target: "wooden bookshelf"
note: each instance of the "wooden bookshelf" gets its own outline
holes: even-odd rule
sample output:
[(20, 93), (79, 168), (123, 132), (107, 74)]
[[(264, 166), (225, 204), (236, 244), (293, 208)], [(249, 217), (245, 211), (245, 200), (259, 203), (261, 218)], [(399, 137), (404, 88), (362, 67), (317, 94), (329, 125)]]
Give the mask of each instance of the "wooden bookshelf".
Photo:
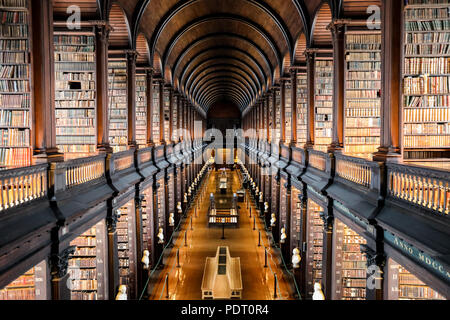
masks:
[(127, 88), (127, 61), (125, 57), (110, 57), (108, 61), (108, 67), (109, 105), (108, 111), (109, 117), (109, 140), (110, 144), (113, 149), (113, 152), (119, 152), (127, 150), (128, 138), (128, 120), (127, 122), (128, 114), (127, 110), (128, 106), (127, 101), (128, 101)]
[(403, 94), (403, 145), (404, 159), (417, 160), (435, 158), (450, 159), (450, 17), (450, 0), (406, 0), (404, 8)]
[(167, 176), (168, 180), (167, 182), (168, 190), (168, 206), (167, 211), (168, 209), (168, 214), (172, 213), (176, 214), (175, 210), (176, 208), (175, 189), (174, 179), (174, 175), (173, 173), (169, 173)]
[(297, 72), (297, 105), (296, 103), (297, 110), (297, 143), (300, 145), (304, 145), (307, 140), (307, 102), (307, 76), (306, 72)]
[(174, 95), (173, 94), (172, 105), (172, 122), (173, 134), (172, 132), (174, 142), (178, 141), (179, 132), (178, 131), (178, 109), (177, 111), (178, 96)]
[(273, 111), (273, 94), (270, 94), (269, 97), (269, 118), (267, 124), (269, 127), (269, 138), (271, 142), (275, 139), (274, 125), (276, 125), (277, 124), (273, 123), (275, 121)]
[(119, 209), (120, 211), (120, 216), (117, 225), (117, 240), (119, 264), (119, 279), (120, 285), (126, 285), (128, 289), (128, 297), (134, 297), (136, 292), (136, 237), (135, 208), (134, 201), (133, 199)]
[(76, 246), (74, 254), (70, 256), (68, 272), (70, 276), (68, 282), (71, 293), (71, 300), (102, 300), (106, 299), (106, 254), (107, 250), (106, 237), (106, 229), (105, 222), (101, 221), (96, 225), (91, 228), (72, 241), (69, 245)]
[(86, 157), (96, 154), (96, 64), (95, 35), (93, 31), (81, 33), (54, 31), (55, 59), (55, 108), (56, 130), (56, 141), (59, 151), (65, 154), (66, 159)]
[(0, 0), (0, 16), (1, 20), (0, 29), (0, 150), (0, 169), (4, 169), (31, 165), (32, 152), (31, 147), (31, 110), (32, 106), (31, 83), (31, 64), (30, 55), (31, 49), (29, 0)]
[(292, 186), (291, 191), (291, 239), (292, 249), (296, 247), (301, 249), (301, 232), (302, 210), (302, 203), (298, 196), (302, 193), (296, 188)]
[(367, 268), (365, 255), (361, 252), (360, 245), (367, 243), (365, 239), (339, 220), (335, 218), (335, 223), (336, 233), (334, 241), (335, 255), (334, 259), (335, 273), (335, 300), (366, 300), (366, 282)]
[(42, 260), (42, 262), (33, 267), (8, 285), (2, 289), (0, 289), (0, 300), (47, 300), (47, 271), (46, 262)]
[(428, 286), (411, 273), (405, 268), (390, 258), (388, 261), (389, 274), (388, 283), (388, 300), (446, 300), (443, 296)]
[(136, 76), (136, 138), (137, 144), (139, 148), (145, 148), (147, 145), (147, 98), (146, 94), (147, 90), (147, 78), (146, 74), (137, 73)]
[(163, 94), (164, 94), (163, 100), (164, 104), (164, 131), (164, 141), (169, 142), (170, 134), (169, 130), (170, 128), (170, 89), (168, 88), (164, 88)]
[(143, 236), (142, 234), (143, 242), (143, 250), (148, 250), (151, 252), (152, 241), (151, 236), (151, 232), (152, 226), (151, 224), (153, 219), (151, 218), (153, 211), (153, 192), (152, 188), (149, 188), (144, 191), (144, 198), (142, 202), (142, 228)]
[(320, 216), (320, 213), (323, 212), (323, 208), (308, 198), (307, 207), (307, 228), (306, 232), (307, 242), (306, 270), (307, 278), (307, 294), (308, 298), (311, 298), (314, 292), (314, 284), (317, 282), (321, 283), (322, 279), (322, 263), (323, 241), (323, 221)]
[(277, 141), (278, 142), (281, 138), (281, 94), (280, 90), (276, 90), (275, 101), (276, 110), (275, 117), (276, 124), (275, 131), (275, 141)]
[(353, 31), (347, 30), (345, 37), (345, 55), (346, 59), (345, 84), (345, 103), (344, 150), (347, 155), (366, 158), (371, 158), (371, 155), (377, 151), (380, 145), (381, 121), (380, 117), (381, 99), (381, 33), (368, 31)]
[(285, 137), (285, 144), (288, 146), (292, 138), (292, 86), (291, 81), (287, 80), (285, 84)]
[(152, 126), (153, 130), (152, 134), (153, 138), (153, 142), (157, 145), (161, 144), (160, 143), (160, 89), (160, 84), (158, 81), (154, 81), (153, 84), (153, 91), (152, 89), (153, 95), (152, 107), (153, 109), (153, 117), (152, 115), (153, 122)]
[[(166, 220), (165, 215), (166, 206), (165, 208), (165, 192), (164, 187), (165, 183), (164, 178), (162, 178), (158, 180), (158, 184), (160, 185), (157, 190), (157, 215), (158, 227), (162, 227), (165, 231)], [(165, 238), (167, 236), (166, 232), (165, 234)], [(157, 234), (158, 230), (156, 230)]]
[(318, 58), (317, 56), (315, 64), (315, 142), (314, 149), (319, 151), (326, 152), (328, 145), (332, 143), (333, 107), (333, 58)]

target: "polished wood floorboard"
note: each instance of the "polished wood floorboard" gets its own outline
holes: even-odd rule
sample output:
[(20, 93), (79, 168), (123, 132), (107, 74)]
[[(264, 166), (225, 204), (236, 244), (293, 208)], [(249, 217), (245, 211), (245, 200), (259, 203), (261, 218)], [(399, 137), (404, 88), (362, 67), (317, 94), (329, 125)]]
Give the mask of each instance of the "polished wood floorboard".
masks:
[[(159, 274), (156, 280), (151, 281), (150, 288), (151, 292), (150, 299), (155, 300), (198, 300), (202, 299), (201, 290), (202, 279), (206, 257), (214, 257), (218, 246), (229, 246), (231, 257), (240, 257), (243, 286), (242, 300), (251, 300), (292, 299), (291, 287), (284, 278), (276, 253), (269, 246), (269, 242), (262, 223), (257, 216), (256, 221), (256, 230), (253, 230), (253, 215), (250, 219), (246, 203), (239, 203), (240, 208), (240, 227), (225, 229), (225, 240), (222, 240), (222, 227), (208, 228), (207, 223), (207, 212), (209, 204), (209, 193), (215, 192), (218, 176), (213, 170), (205, 180), (203, 188), (199, 192), (197, 210), (193, 208), (189, 213), (185, 224), (180, 231), (178, 239), (174, 240), (174, 247), (164, 261), (164, 268)], [(232, 178), (233, 193), (240, 188), (238, 173), (227, 171)], [(269, 248), (269, 267), (264, 268), (264, 246)], [(278, 281), (277, 297), (274, 299), (274, 273), (276, 273)], [(164, 283), (167, 273), (169, 277), (169, 295), (167, 299), (167, 288)], [(261, 229), (263, 247), (258, 247), (258, 233)], [(178, 248), (180, 255), (180, 267), (176, 267), (176, 254)], [(188, 246), (184, 246), (184, 234), (187, 230)], [(257, 211), (252, 205), (252, 213)], [(192, 231), (190, 224), (192, 217)]]

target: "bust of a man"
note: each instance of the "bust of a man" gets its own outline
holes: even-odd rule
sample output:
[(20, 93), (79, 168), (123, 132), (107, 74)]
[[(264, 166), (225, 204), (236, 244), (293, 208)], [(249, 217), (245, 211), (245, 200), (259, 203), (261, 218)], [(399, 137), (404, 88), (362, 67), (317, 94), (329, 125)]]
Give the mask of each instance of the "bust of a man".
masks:
[(184, 202), (187, 203), (188, 202), (187, 197), (187, 193), (184, 193)]
[(159, 228), (159, 232), (158, 232), (157, 236), (159, 240), (158, 241), (159, 244), (163, 244), (164, 243), (164, 239), (163, 228)]
[(169, 218), (169, 226), (173, 227), (175, 223), (174, 218), (174, 213), (170, 213)]
[(301, 261), (300, 250), (298, 248), (294, 248), (293, 251), (292, 260), (293, 268), (299, 268), (299, 265)]
[(264, 212), (268, 212), (269, 208), (269, 206), (268, 202), (264, 202)]
[(276, 218), (275, 213), (272, 213), (271, 215), (271, 219), (270, 221), (271, 227), (274, 227), (276, 222)]
[(116, 300), (127, 300), (127, 289), (126, 285), (120, 285), (118, 290), (118, 294), (116, 296)]
[(145, 270), (149, 269), (149, 265), (150, 261), (149, 256), (149, 252), (148, 250), (144, 250), (142, 259), (141, 261), (143, 265), (143, 267)]
[(321, 285), (319, 282), (316, 282), (314, 285), (314, 292), (312, 298), (312, 300), (325, 300), (325, 297), (322, 290)]
[(287, 237), (285, 228), (282, 228), (281, 231), (280, 239), (280, 243), (285, 243), (285, 241)]
[(181, 215), (182, 211), (182, 207), (181, 202), (177, 202), (177, 207), (178, 213), (180, 213)]

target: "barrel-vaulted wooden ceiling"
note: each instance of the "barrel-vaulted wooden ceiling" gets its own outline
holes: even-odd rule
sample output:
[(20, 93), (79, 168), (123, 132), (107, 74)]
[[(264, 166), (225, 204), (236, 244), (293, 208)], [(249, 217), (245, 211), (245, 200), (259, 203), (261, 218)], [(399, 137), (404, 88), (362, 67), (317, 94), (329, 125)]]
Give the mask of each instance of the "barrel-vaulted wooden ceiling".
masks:
[(155, 73), (189, 99), (205, 115), (211, 105), (222, 100), (232, 101), (243, 110), (251, 106), (272, 86), (288, 73), (291, 66), (298, 65), (305, 62), (304, 50), (308, 47), (331, 47), (331, 35), (327, 27), (333, 18), (355, 17), (362, 18), (367, 16), (366, 10), (369, 5), (381, 5), (382, 0), (365, 1), (353, 0), (74, 0), (53, 0), (54, 18), (59, 21), (64, 20), (70, 13), (67, 8), (74, 5), (80, 7), (82, 20), (108, 20), (113, 28), (110, 37), (110, 49), (135, 49), (139, 52), (138, 64), (151, 65)]

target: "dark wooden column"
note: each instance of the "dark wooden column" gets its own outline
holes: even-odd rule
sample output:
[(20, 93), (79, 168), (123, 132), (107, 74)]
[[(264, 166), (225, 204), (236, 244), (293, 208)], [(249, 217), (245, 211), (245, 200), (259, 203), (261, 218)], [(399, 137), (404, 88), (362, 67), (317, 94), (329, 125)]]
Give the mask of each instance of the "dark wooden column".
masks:
[(315, 71), (314, 73), (315, 65), (315, 52), (311, 49), (306, 49), (305, 53), (307, 64), (307, 104), (308, 102), (307, 111), (307, 141), (305, 145), (305, 149), (313, 148), (314, 144), (315, 136), (314, 128), (315, 124), (315, 89)]
[(332, 152), (342, 152), (344, 145), (344, 108), (345, 76), (344, 78), (345, 70), (345, 24), (339, 21), (333, 21), (328, 27), (332, 34), (333, 50), (333, 56), (334, 60), (333, 67), (334, 71), (333, 86), (333, 122), (332, 143), (327, 149)]
[(286, 189), (286, 220), (285, 229), (286, 237), (287, 235), (286, 241), (283, 246), (284, 256), (285, 262), (287, 265), (291, 264), (291, 260), (290, 260), (292, 248), (291, 247), (291, 240), (290, 242), (291, 236), (291, 200), (292, 202), (291, 193), (291, 184), (289, 178), (285, 185)]
[(367, 266), (367, 271), (366, 300), (383, 300), (384, 296), (384, 279), (386, 263), (386, 256), (382, 253), (377, 251), (370, 248), (366, 245), (361, 245), (361, 252), (366, 256)]
[[(332, 283), (333, 275), (332, 277), (333, 265), (333, 260), (334, 252), (333, 243), (334, 221), (334, 217), (328, 213), (325, 213), (321, 216), (324, 222), (323, 245), (322, 268), (322, 287), (326, 300), (332, 300)], [(332, 210), (328, 208), (328, 211)]]
[(96, 116), (97, 136), (97, 150), (100, 152), (105, 152), (109, 153), (113, 151), (109, 143), (109, 131), (108, 108), (108, 56), (109, 36), (112, 29), (110, 25), (103, 21), (99, 21), (95, 27), (96, 35), (96, 77), (97, 83), (96, 104), (97, 118)]
[(402, 146), (400, 129), (402, 125), (401, 106), (401, 74), (402, 40), (402, 1), (390, 0), (384, 0), (382, 7), (382, 15), (381, 19), (382, 23), (382, 59), (381, 81), (382, 85), (381, 110), (381, 145), (378, 152), (374, 154), (374, 160), (378, 161), (397, 162), (401, 160), (401, 146)]
[(270, 134), (271, 126), (268, 124), (274, 121), (272, 120), (274, 119), (270, 119), (270, 108), (272, 107), (270, 104), (270, 98), (269, 98), (272, 93), (271, 90), (269, 90), (266, 97), (266, 109), (265, 109), (267, 121), (266, 122), (266, 128), (267, 142), (270, 143)]
[(107, 230), (108, 252), (108, 290), (109, 294), (108, 295), (110, 300), (114, 300), (117, 293), (120, 278), (119, 274), (118, 255), (118, 246), (116, 226), (119, 217), (116, 211), (117, 210), (113, 210), (111, 215), (107, 217)]
[(146, 117), (147, 121), (146, 126), (147, 124), (147, 146), (152, 147), (150, 146), (154, 146), (153, 133), (153, 115), (154, 111), (153, 107), (153, 72), (150, 68), (146, 72), (147, 87), (146, 96), (147, 108), (147, 112)]
[(159, 80), (159, 88), (160, 92), (159, 97), (160, 98), (159, 105), (160, 110), (159, 114), (160, 138), (160, 143), (161, 145), (165, 145), (164, 127), (165, 127), (164, 113), (164, 82), (163, 80)]
[(173, 97), (174, 99), (173, 95), (174, 93), (172, 88), (169, 88), (169, 135), (168, 140), (169, 144), (173, 144), (174, 143), (173, 138)]
[(71, 293), (69, 288), (67, 284), (69, 280), (70, 275), (68, 273), (69, 258), (75, 251), (75, 246), (71, 246), (61, 251), (52, 255), (50, 259), (51, 275), (51, 300), (71, 300)]
[(181, 103), (182, 96), (178, 93), (176, 93), (177, 97), (177, 106), (176, 104), (177, 112), (177, 129), (176, 127), (177, 133), (177, 141), (180, 142), (181, 140), (181, 136), (182, 132), (181, 127), (182, 129), (182, 110), (181, 112), (182, 106), (182, 101)]
[(299, 200), (301, 201), (301, 231), (300, 238), (299, 249), (301, 253), (301, 260), (299, 269), (300, 269), (298, 281), (300, 293), (301, 293), (302, 297), (306, 297), (307, 293), (307, 250), (309, 250), (306, 245), (307, 245), (307, 202), (307, 195), (303, 192), (307, 189), (305, 187), (303, 191), (299, 196)]
[[(273, 95), (272, 103), (272, 107), (271, 105), (273, 118), (272, 121), (272, 138), (273, 138), (278, 134), (276, 133), (277, 127), (276, 123), (277, 125), (276, 102), (277, 90), (280, 90), (276, 87), (275, 86), (272, 90), (272, 97)], [(273, 140), (277, 143), (275, 139), (273, 139)]]
[(297, 144), (297, 90), (297, 70), (293, 68), (293, 69), (290, 70), (291, 80), (291, 118), (292, 116), (291, 125), (291, 141), (290, 145), (295, 147)]
[(128, 148), (133, 149), (137, 148), (136, 137), (136, 66), (137, 52), (134, 50), (126, 50), (127, 62), (127, 68), (128, 78), (127, 76), (128, 86), (127, 92), (128, 102)]
[(53, 5), (51, 0), (32, 0), (32, 6), (31, 10), (32, 20), (32, 37), (33, 49), (32, 53), (33, 59), (33, 84), (34, 113), (33, 117), (34, 141), (33, 145), (34, 151), (34, 163), (41, 163), (64, 160), (63, 154), (59, 152), (56, 146), (55, 107), (54, 99), (55, 95), (54, 49), (53, 38)]
[(286, 126), (285, 113), (286, 93), (285, 87), (286, 83), (284, 79), (280, 80), (281, 102), (280, 111), (280, 128), (281, 132), (280, 139), (280, 144), (284, 144), (286, 137), (286, 129), (285, 131)]

